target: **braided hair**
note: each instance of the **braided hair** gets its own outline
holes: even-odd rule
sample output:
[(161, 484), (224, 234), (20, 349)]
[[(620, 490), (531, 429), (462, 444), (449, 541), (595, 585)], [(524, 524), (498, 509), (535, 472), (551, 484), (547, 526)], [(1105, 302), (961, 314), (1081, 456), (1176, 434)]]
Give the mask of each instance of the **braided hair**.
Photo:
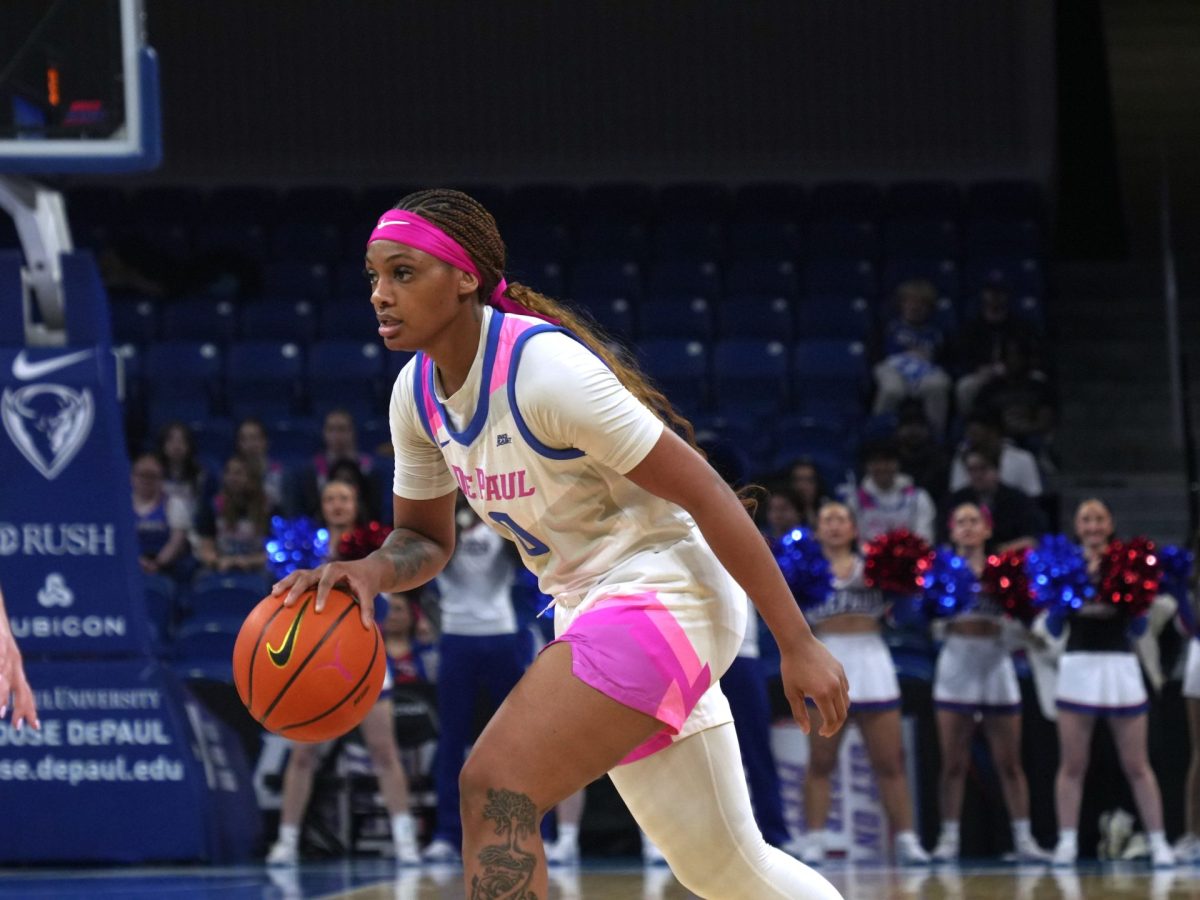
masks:
[[(415, 213), (435, 224), (461, 245), (476, 264), (481, 277), (479, 297), (489, 297), (503, 276), (506, 262), (506, 249), (493, 216), (476, 200), (464, 193), (448, 189), (429, 189), (411, 193), (400, 200), (394, 208)], [(668, 426), (685, 438), (692, 447), (704, 455), (697, 445), (692, 424), (675, 410), (667, 398), (634, 363), (604, 340), (602, 331), (583, 314), (524, 285), (509, 281), (505, 296), (534, 312), (557, 319), (608, 365), (623, 385)]]

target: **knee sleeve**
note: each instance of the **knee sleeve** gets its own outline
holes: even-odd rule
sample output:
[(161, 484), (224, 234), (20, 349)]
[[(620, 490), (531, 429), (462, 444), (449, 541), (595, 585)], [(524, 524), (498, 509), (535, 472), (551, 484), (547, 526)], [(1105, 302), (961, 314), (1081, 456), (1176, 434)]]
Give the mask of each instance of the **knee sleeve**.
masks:
[(696, 733), (648, 757), (612, 770), (609, 774), (637, 822), (663, 852), (679, 882), (700, 897), (731, 900), (840, 900), (840, 893), (820, 874), (765, 842), (754, 820), (733, 725), (727, 724)]

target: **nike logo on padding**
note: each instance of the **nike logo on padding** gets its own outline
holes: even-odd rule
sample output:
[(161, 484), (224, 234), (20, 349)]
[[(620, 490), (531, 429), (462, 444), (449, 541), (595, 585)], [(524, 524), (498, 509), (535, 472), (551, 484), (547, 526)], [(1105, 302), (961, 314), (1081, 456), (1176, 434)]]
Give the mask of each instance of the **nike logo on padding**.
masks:
[(36, 379), (62, 368), (69, 366), (81, 361), (91, 355), (93, 351), (89, 349), (32, 363), (26, 359), (26, 354), (23, 349), (13, 361), (12, 370), (13, 375), (16, 379), (24, 381)]
[(302, 617), (310, 601), (305, 601), (289, 628), (284, 637), (281, 645), (277, 648), (267, 644), (267, 652), (272, 663), (279, 668), (286, 666), (292, 654)]

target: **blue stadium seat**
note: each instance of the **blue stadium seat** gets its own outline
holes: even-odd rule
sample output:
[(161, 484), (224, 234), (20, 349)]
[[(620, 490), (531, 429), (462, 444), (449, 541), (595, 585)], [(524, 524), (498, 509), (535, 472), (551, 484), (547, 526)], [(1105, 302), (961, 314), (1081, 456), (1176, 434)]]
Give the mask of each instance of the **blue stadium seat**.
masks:
[(215, 297), (189, 297), (165, 301), (162, 307), (161, 336), (166, 341), (204, 341), (225, 344), (234, 338), (237, 328), (237, 311), (232, 301)]
[(884, 226), (884, 247), (886, 255), (893, 257), (899, 256), (953, 258), (959, 256), (960, 246), (958, 230), (954, 221), (946, 218), (916, 217), (890, 219)]
[(266, 228), (258, 223), (238, 223), (205, 221), (195, 226), (193, 233), (194, 253), (200, 255), (211, 254), (236, 256), (255, 261), (268, 259), (269, 253)]
[(344, 296), (321, 304), (317, 310), (317, 334), (320, 338), (361, 340), (378, 339), (378, 321), (374, 310), (364, 294), (348, 297)]
[(639, 333), (643, 339), (676, 338), (708, 342), (712, 338), (713, 324), (713, 312), (711, 302), (702, 297), (670, 297), (646, 300), (638, 308)]
[(222, 362), (220, 349), (215, 343), (192, 341), (165, 341), (148, 346), (143, 357), (143, 369), (150, 421), (159, 424), (177, 417), (186, 421), (208, 417), (215, 409), (219, 392)]
[(757, 222), (768, 221), (797, 223), (805, 217), (806, 197), (802, 186), (791, 182), (760, 182), (743, 185), (735, 190), (733, 200), (731, 216), (735, 222)]
[(769, 456), (773, 439), (771, 430), (761, 416), (736, 410), (699, 414), (691, 418), (697, 439), (701, 441), (720, 440), (738, 447), (748, 458), (751, 468), (756, 470), (762, 468)]
[(725, 293), (730, 294), (752, 294), (793, 298), (799, 295), (799, 282), (796, 264), (790, 259), (734, 259), (725, 268)]
[(404, 351), (389, 351), (385, 357), (385, 377), (390, 389), (390, 385), (394, 383), (396, 379), (410, 360), (414, 358), (415, 353)]
[(689, 220), (677, 221), (662, 221), (655, 229), (651, 248), (654, 256), (659, 259), (703, 259), (720, 258), (724, 252), (724, 241), (722, 229), (718, 222), (705, 220)]
[(889, 259), (884, 266), (882, 288), (884, 296), (890, 298), (900, 283), (913, 279), (924, 279), (933, 283), (941, 297), (957, 300), (961, 293), (961, 287), (959, 267), (953, 258), (914, 258), (902, 257)]
[(868, 384), (868, 368), (865, 347), (861, 342), (838, 340), (801, 340), (793, 348), (793, 372), (797, 397), (796, 409), (802, 414), (830, 421), (852, 422), (861, 417), (863, 395)]
[(612, 223), (647, 223), (655, 217), (656, 203), (653, 189), (643, 183), (610, 182), (592, 185), (584, 189), (581, 202), (581, 223), (596, 221)]
[(714, 383), (718, 408), (723, 411), (740, 410), (746, 413), (767, 415), (787, 409), (789, 395), (787, 346), (780, 340), (764, 341), (732, 338), (719, 341), (714, 345), (713, 356)]
[(865, 298), (819, 296), (807, 298), (798, 305), (796, 313), (796, 333), (802, 340), (833, 339), (844, 341), (866, 341), (870, 335), (872, 327), (872, 307)]
[(658, 192), (658, 216), (660, 221), (721, 221), (727, 213), (731, 199), (728, 190), (724, 185), (710, 182), (685, 182), (665, 185)]
[(719, 265), (713, 260), (668, 260), (654, 263), (650, 269), (647, 281), (647, 290), (651, 295), (664, 296), (701, 296), (713, 301), (721, 296), (721, 274)]
[(196, 577), (186, 597), (187, 621), (207, 621), (231, 619), (240, 616), (244, 619), (259, 601), (263, 599), (270, 590), (270, 583), (265, 576), (254, 573), (204, 573)]
[(885, 212), (890, 217), (922, 216), (955, 219), (960, 215), (962, 202), (961, 193), (957, 184), (949, 181), (917, 181), (895, 183), (888, 188), (885, 199)]
[(264, 264), (262, 274), (262, 294), (320, 301), (331, 296), (331, 276), (328, 266), (322, 262), (314, 262), (302, 260), (286, 260)]
[(649, 252), (649, 231), (645, 222), (629, 222), (598, 219), (581, 222), (578, 228), (575, 256), (576, 262), (595, 261), (610, 261), (616, 259), (643, 260)]
[(513, 224), (505, 229), (503, 236), (508, 253), (508, 262), (509, 266), (549, 262), (562, 262), (572, 257), (572, 247), (570, 235), (565, 225), (560, 223), (522, 222)]
[(233, 648), (245, 616), (244, 612), (241, 617), (230, 617), (192, 621), (181, 626), (172, 643), (171, 669), (184, 679), (204, 679), (233, 684), (232, 661)]
[(209, 467), (218, 470), (234, 451), (236, 427), (233, 419), (223, 416), (214, 416), (190, 423), (197, 456)]
[(563, 265), (557, 262), (549, 261), (538, 264), (510, 266), (507, 276), (508, 282), (524, 284), (545, 295), (554, 298), (561, 298), (566, 292), (566, 283)]
[(360, 420), (373, 417), (386, 408), (380, 390), (385, 371), (385, 357), (388, 353), (380, 341), (366, 341), (321, 340), (311, 344), (306, 357), (306, 367), (313, 413), (319, 417), (332, 408), (349, 404), (350, 411)]
[(865, 182), (843, 181), (822, 183), (816, 186), (809, 195), (808, 206), (810, 217), (814, 219), (843, 218), (856, 218), (870, 220), (878, 220), (882, 204), (882, 196), (880, 188), (874, 184)]
[(226, 372), (226, 395), (229, 412), (237, 419), (252, 415), (265, 419), (281, 418), (297, 412), (303, 396), (303, 355), (300, 347), (293, 342), (249, 340), (231, 344), (227, 351)]
[(307, 464), (321, 446), (321, 424), (314, 419), (306, 416), (290, 416), (266, 421), (270, 456), (277, 459), (287, 467), (293, 467)]
[(245, 340), (290, 341), (300, 343), (308, 343), (315, 337), (317, 325), (317, 307), (312, 300), (286, 295), (260, 298), (242, 306), (240, 317), (240, 336)]
[(718, 320), (718, 334), (723, 338), (748, 338), (789, 342), (794, 335), (793, 304), (789, 298), (780, 296), (742, 295), (729, 295), (717, 306)]
[(642, 292), (642, 283), (640, 267), (636, 262), (630, 259), (587, 261), (578, 263), (572, 268), (570, 280), (570, 292), (573, 297), (588, 299), (598, 297), (623, 297), (629, 299), (641, 298)]
[(146, 344), (154, 340), (158, 332), (158, 310), (156, 304), (147, 298), (134, 296), (126, 297), (114, 296), (110, 301), (113, 338), (116, 343)]
[(335, 224), (325, 221), (284, 220), (274, 229), (270, 241), (272, 258), (280, 260), (298, 259), (324, 263), (329, 263), (340, 258), (343, 252), (341, 231)]
[(875, 265), (869, 259), (817, 259), (809, 261), (804, 268), (804, 284), (806, 293), (810, 295), (828, 295), (861, 296), (871, 300), (878, 296), (878, 285)]
[(680, 409), (692, 410), (703, 408), (708, 402), (709, 361), (707, 347), (702, 342), (674, 339), (661, 339), (639, 342), (638, 355), (643, 369), (663, 391), (671, 402)]
[(998, 278), (1008, 283), (1010, 293), (1014, 298), (1025, 296), (1044, 297), (1046, 293), (1046, 286), (1041, 266), (1037, 259), (1030, 257), (1024, 258), (991, 258), (970, 260), (966, 267), (966, 284), (968, 295), (977, 294), (981, 287), (993, 279)]
[(803, 254), (807, 259), (815, 261), (826, 259), (864, 259), (875, 260), (880, 256), (881, 244), (878, 229), (870, 220), (837, 218), (815, 221), (809, 224), (803, 246)]
[(604, 299), (597, 298), (587, 301), (583, 306), (601, 328), (611, 336), (623, 341), (628, 341), (636, 335), (633, 306), (628, 299), (621, 297)]
[(1026, 218), (1013, 220), (984, 219), (974, 220), (968, 223), (966, 237), (966, 255), (970, 257), (1037, 257), (1044, 250), (1041, 228), (1035, 220)]
[(362, 253), (363, 247), (360, 246), (349, 262), (339, 263), (334, 269), (330, 280), (333, 296), (339, 300), (349, 297), (357, 298), (365, 303), (369, 300), (371, 288), (366, 276)]
[(801, 245), (801, 231), (797, 224), (786, 221), (750, 220), (731, 222), (728, 231), (729, 253), (731, 257), (741, 259), (794, 259), (799, 256)]
[(1026, 219), (1043, 220), (1045, 213), (1043, 192), (1039, 185), (1032, 182), (1016, 180), (995, 180), (976, 183), (967, 188), (967, 215), (969, 219), (993, 218), (1008, 219)]

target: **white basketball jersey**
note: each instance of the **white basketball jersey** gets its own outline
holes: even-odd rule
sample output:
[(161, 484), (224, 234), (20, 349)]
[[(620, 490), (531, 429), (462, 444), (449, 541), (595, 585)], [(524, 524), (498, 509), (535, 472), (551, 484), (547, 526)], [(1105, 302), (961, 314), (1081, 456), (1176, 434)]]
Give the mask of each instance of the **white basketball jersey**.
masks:
[[(711, 552), (689, 515), (681, 508), (651, 494), (594, 457), (600, 453), (625, 454), (624, 472), (641, 461), (661, 434), (662, 424), (604, 369), (602, 376), (612, 382), (611, 402), (596, 408), (566, 410), (562, 420), (587, 423), (592, 455), (574, 446), (547, 446), (529, 428), (525, 416), (553, 419), (554, 410), (522, 409), (516, 391), (518, 366), (527, 343), (546, 333), (571, 333), (532, 317), (502, 314), (487, 308), (483, 328), (482, 366), (474, 367), (463, 389), (475, 387), (475, 410), (458, 432), (438, 395), (433, 361), (420, 353), (402, 371), (393, 390), (391, 416), (397, 460), (395, 492), (400, 496), (421, 499), (442, 496), (457, 485), (481, 519), (517, 545), (525, 565), (538, 576), (540, 589), (566, 608), (623, 591), (668, 591), (729, 598), (729, 622), (741, 639), (745, 595)], [(599, 363), (582, 342), (557, 340), (562, 349), (535, 377), (568, 379), (576, 366), (592, 370)], [(614, 433), (597, 438), (594, 423), (607, 421), (605, 415), (614, 417)], [(453, 477), (437, 471), (429, 455), (439, 452)], [(620, 429), (613, 409), (620, 406)], [(631, 426), (628, 406), (635, 406)]]

